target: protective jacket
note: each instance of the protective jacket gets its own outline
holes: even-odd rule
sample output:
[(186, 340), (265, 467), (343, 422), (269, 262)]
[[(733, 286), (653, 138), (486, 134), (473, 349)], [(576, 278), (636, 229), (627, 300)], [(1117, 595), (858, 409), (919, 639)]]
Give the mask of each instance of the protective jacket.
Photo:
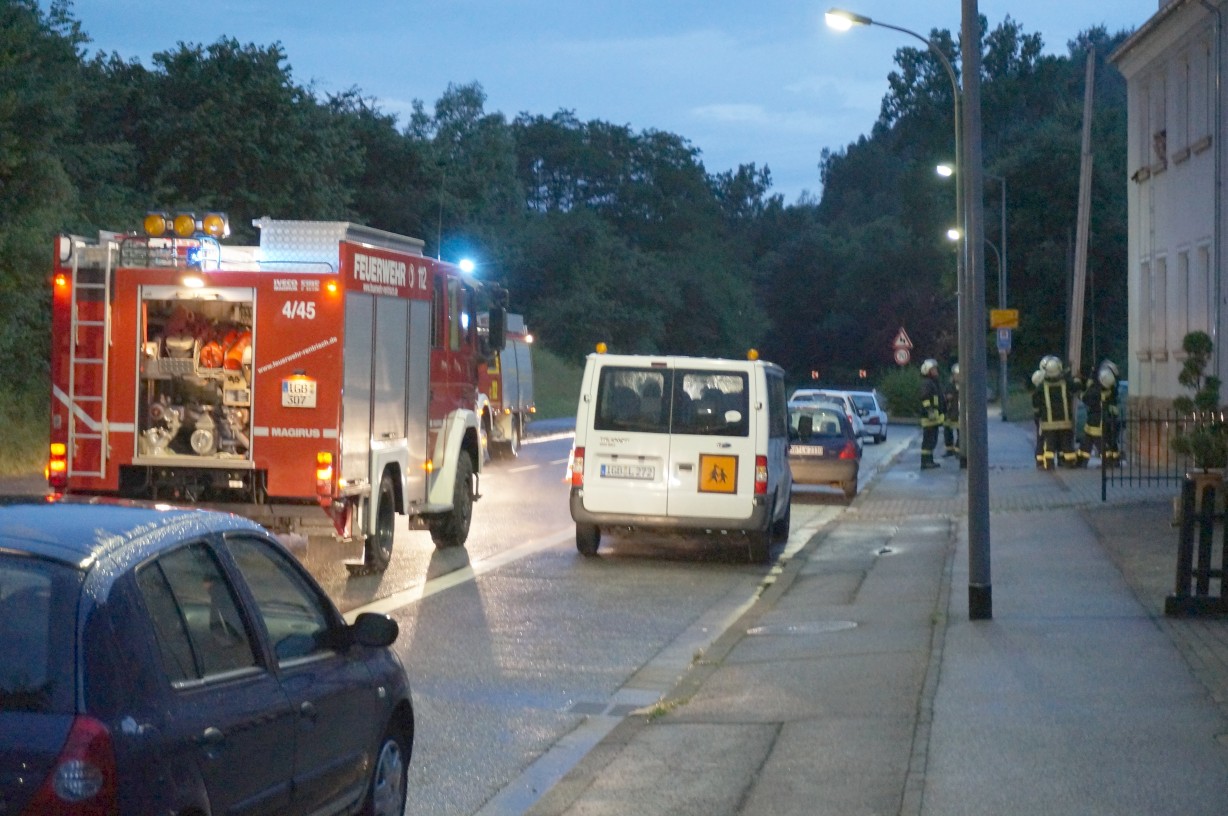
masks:
[(935, 378), (927, 376), (923, 378), (921, 390), (921, 424), (922, 428), (937, 427), (943, 424), (945, 418), (944, 413), (944, 401), (937, 382)]

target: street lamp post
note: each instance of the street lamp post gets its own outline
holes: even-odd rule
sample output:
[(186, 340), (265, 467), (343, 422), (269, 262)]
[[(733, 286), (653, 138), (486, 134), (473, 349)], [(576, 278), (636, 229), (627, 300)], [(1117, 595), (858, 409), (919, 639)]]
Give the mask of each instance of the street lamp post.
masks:
[[(959, 180), (962, 162), (961, 141), (961, 95), (959, 83), (954, 69), (949, 59), (933, 41), (912, 30), (886, 23), (842, 9), (834, 8), (825, 13), (825, 20), (828, 26), (838, 31), (846, 31), (857, 25), (882, 27), (908, 35), (922, 42), (938, 59), (943, 66), (951, 82), (953, 99), (955, 162), (955, 175)], [(956, 228), (959, 234), (957, 252), (957, 355), (960, 360), (968, 360), (970, 338), (965, 330), (966, 302), (966, 257), (967, 249), (963, 186), (961, 182), (956, 189)], [(961, 467), (967, 460), (963, 445), (968, 426), (966, 401), (961, 401), (959, 424), (959, 433), (961, 441)]]
[[(967, 375), (964, 381), (968, 391), (961, 403), (961, 448), (968, 450), (968, 504), (967, 527), (969, 562), (968, 604), (970, 620), (992, 619), (992, 590), (990, 560), (987, 433), (985, 418), (986, 359), (983, 339), (971, 340), (985, 328), (982, 201), (978, 193), (982, 184), (980, 81), (980, 18), (976, 0), (962, 0), (961, 47), (965, 72), (962, 95), (953, 67), (935, 43), (910, 30), (878, 22), (850, 12), (833, 9), (825, 15), (829, 26), (844, 31), (855, 25), (879, 25), (919, 39), (939, 58), (951, 80), (954, 94), (957, 169), (970, 171), (962, 177), (957, 207), (958, 225), (962, 234), (958, 293), (960, 357)], [(961, 99), (968, 120), (961, 123)]]

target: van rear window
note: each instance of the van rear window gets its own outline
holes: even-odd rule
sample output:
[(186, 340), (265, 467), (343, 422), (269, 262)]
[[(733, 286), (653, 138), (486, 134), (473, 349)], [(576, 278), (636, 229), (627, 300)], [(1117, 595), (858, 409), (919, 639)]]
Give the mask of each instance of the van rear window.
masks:
[(749, 433), (749, 386), (747, 373), (677, 369), (614, 367), (610, 366), (602, 369), (598, 390), (594, 427), (598, 430), (746, 437)]

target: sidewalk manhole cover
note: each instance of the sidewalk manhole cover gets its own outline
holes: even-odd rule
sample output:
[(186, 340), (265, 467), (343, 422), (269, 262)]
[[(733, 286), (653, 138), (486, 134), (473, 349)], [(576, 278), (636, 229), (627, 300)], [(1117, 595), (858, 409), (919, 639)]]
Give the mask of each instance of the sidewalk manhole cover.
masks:
[(821, 621), (798, 624), (790, 624), (770, 625), (753, 627), (747, 630), (747, 635), (769, 635), (773, 636), (788, 635), (808, 635), (823, 634), (851, 629), (857, 626), (857, 622), (847, 621)]

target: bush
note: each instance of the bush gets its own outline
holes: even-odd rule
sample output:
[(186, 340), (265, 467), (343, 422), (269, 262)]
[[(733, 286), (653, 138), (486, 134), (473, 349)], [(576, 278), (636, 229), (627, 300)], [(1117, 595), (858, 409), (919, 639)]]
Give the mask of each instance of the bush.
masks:
[(43, 377), (33, 377), (34, 381), (24, 388), (0, 391), (0, 447), (4, 452), (0, 462), (0, 475), (15, 475), (42, 471), (46, 462), (49, 431), (49, 389)]
[(583, 371), (583, 361), (577, 364), (564, 359), (536, 344), (532, 348), (532, 355), (534, 375), (534, 400), (537, 418), (544, 419), (574, 417), (577, 409)]
[(918, 417), (920, 413), (919, 406), (921, 398), (922, 379), (918, 368), (911, 366), (896, 369), (885, 376), (877, 388), (886, 401), (888, 413), (894, 417)]

